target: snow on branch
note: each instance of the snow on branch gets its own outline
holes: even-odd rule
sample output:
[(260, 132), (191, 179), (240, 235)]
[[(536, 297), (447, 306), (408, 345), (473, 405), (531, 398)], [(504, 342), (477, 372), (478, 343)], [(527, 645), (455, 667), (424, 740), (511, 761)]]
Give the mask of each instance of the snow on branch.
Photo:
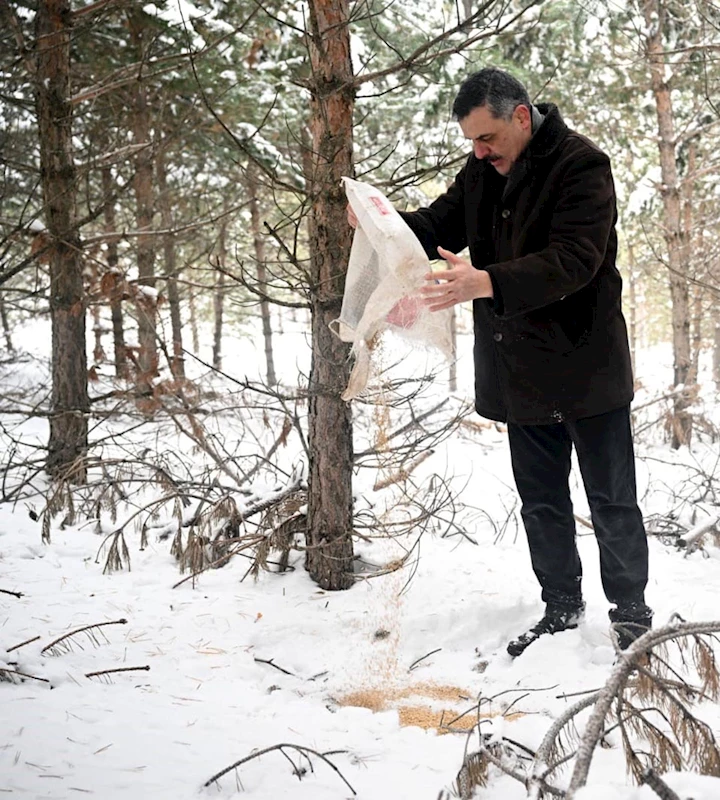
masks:
[[(586, 784), (592, 759), (597, 747), (611, 731), (619, 730), (629, 771), (639, 784), (646, 784), (663, 800), (679, 800), (660, 776), (666, 772), (693, 769), (701, 774), (720, 776), (720, 748), (711, 727), (692, 713), (693, 704), (704, 700), (715, 703), (720, 695), (720, 672), (713, 646), (720, 631), (720, 620), (688, 623), (676, 615), (667, 626), (646, 632), (625, 651), (618, 651), (617, 659), (603, 688), (592, 692), (566, 709), (547, 731), (528, 768), (524, 766), (526, 748), (502, 737), (483, 734), (477, 751), (466, 755), (454, 789), (454, 796), (469, 800), (477, 786), (486, 785), (490, 764), (527, 786), (527, 800), (537, 800), (549, 796), (572, 800)], [(566, 788), (559, 786), (551, 776), (572, 761), (571, 778)], [(681, 669), (669, 662), (666, 646), (672, 642), (679, 650)], [(592, 708), (583, 732), (579, 737), (573, 732), (580, 714)], [(695, 675), (700, 685), (689, 683), (680, 670)]]
[(715, 515), (692, 528), (677, 541), (678, 546), (685, 547), (688, 554), (693, 552), (701, 546), (702, 539), (709, 533), (720, 534), (720, 515)]

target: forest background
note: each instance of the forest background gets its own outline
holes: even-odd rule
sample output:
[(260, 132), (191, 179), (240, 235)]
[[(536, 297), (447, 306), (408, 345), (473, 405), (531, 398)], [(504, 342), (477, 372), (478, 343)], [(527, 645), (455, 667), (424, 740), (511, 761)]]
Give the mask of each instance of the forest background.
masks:
[[(399, 536), (441, 517), (452, 502), (453, 487), (439, 479), (420, 492), (409, 480), (439, 442), (470, 422), (454, 364), (449, 369), (446, 398), (422, 396), (433, 375), (408, 378), (390, 370), (354, 409), (339, 398), (348, 378), (347, 348), (327, 327), (338, 316), (351, 239), (340, 178), (348, 174), (378, 186), (398, 208), (414, 208), (439, 195), (467, 157), (467, 146), (449, 112), (458, 85), (468, 73), (488, 63), (510, 70), (528, 86), (532, 99), (557, 103), (569, 125), (594, 140), (612, 159), (618, 197), (621, 271), (633, 358), (659, 344), (670, 348), (672, 366), (636, 412), (636, 431), (676, 452), (717, 441), (716, 411), (703, 387), (720, 387), (720, 285), (718, 141), (720, 137), (720, 8), (707, 0), (411, 2), (248, 2), (0, 1), (0, 110), (0, 314), (5, 382), (0, 407), (4, 446), (2, 503), (27, 505), (46, 544), (56, 530), (93, 519), (104, 538), (103, 560), (107, 571), (129, 568), (128, 530), (172, 532), (174, 555), (192, 579), (238, 554), (252, 555), (254, 568), (287, 568), (290, 550), (301, 549), (312, 580), (325, 590), (350, 588), (358, 572), (354, 543), (363, 527)], [(353, 477), (365, 469), (414, 511), (403, 529), (354, 502)], [(715, 473), (701, 471), (707, 507), (684, 498), (656, 523), (663, 533), (681, 537), (707, 517), (716, 526)], [(279, 373), (276, 344), (289, 330), (306, 339), (311, 368)], [(223, 369), (242, 337), (256, 342), (263, 368)], [(460, 308), (452, 319), (455, 339), (472, 331), (469, 310)], [(28, 337), (50, 329), (44, 357)], [(396, 567), (411, 563), (411, 548)]]

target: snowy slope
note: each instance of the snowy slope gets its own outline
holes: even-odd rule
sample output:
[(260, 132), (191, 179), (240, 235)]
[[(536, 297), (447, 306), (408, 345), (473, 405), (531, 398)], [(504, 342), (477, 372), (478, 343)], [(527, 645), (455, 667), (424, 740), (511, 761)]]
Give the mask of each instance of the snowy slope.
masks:
[[(50, 682), (0, 683), (0, 793), (23, 798), (189, 798), (240, 795), (265, 800), (281, 797), (338, 800), (354, 796), (371, 800), (435, 800), (442, 789), (448, 789), (476, 739), (463, 733), (480, 699), (481, 731), (507, 736), (533, 750), (575, 693), (602, 687), (614, 661), (594, 539), (579, 528), (588, 612), (580, 629), (540, 640), (514, 662), (504, 653), (505, 642), (537, 619), (542, 609), (523, 534), (512, 522), (498, 540), (497, 529), (515, 502), (504, 433), (491, 427), (452, 438), (423, 465), (417, 479), (434, 472), (453, 478), (466, 504), (489, 515), (470, 514), (474, 543), (462, 536), (427, 532), (420, 539), (417, 569), (409, 584), (410, 568), (362, 580), (349, 592), (330, 594), (317, 589), (303, 570), (301, 553), (292, 554), (292, 572), (244, 578), (249, 563), (242, 558), (173, 589), (180, 577), (167, 541), (153, 540), (140, 552), (139, 537), (128, 536), (133, 570), (106, 576), (96, 558), (102, 539), (91, 526), (53, 527), (51, 545), (41, 545), (39, 523), (30, 519), (25, 503), (0, 506), (0, 588), (23, 593), (22, 598), (0, 593), (0, 663)], [(652, 574), (647, 596), (660, 624), (676, 611), (691, 620), (715, 619), (720, 585), (720, 551), (713, 545), (686, 558), (673, 546), (651, 538)], [(625, 772), (620, 740), (610, 735), (607, 749), (598, 749), (582, 800), (649, 800), (656, 796), (646, 787), (633, 787)], [(249, 762), (205, 790), (202, 785), (214, 774), (249, 754), (282, 742), (337, 754), (329, 756), (341, 775), (314, 755), (309, 762), (287, 751), (304, 773), (299, 781), (288, 760), (275, 750)], [(639, 473), (648, 513), (667, 502), (661, 488), (674, 480), (678, 468), (642, 460)], [(666, 780), (684, 799), (715, 800), (720, 794), (720, 779), (677, 773)], [(359, 542), (356, 550), (368, 563), (387, 564), (415, 540)], [(481, 800), (513, 800), (525, 797), (524, 786), (492, 770), (490, 786), (476, 792)], [(77, 627), (124, 619), (127, 623), (105, 626), (94, 642), (84, 633), (74, 637), (72, 649), (55, 655), (41, 652), (52, 640)], [(366, 503), (382, 503), (383, 493), (373, 496), (370, 476), (360, 475), (357, 490)], [(719, 710), (705, 703), (698, 713), (720, 732)], [(150, 668), (88, 678), (86, 673), (123, 667)], [(451, 734), (436, 731), (467, 710)], [(581, 491), (576, 485), (577, 513), (587, 514)], [(7, 649), (35, 636), (41, 638), (6, 654)]]

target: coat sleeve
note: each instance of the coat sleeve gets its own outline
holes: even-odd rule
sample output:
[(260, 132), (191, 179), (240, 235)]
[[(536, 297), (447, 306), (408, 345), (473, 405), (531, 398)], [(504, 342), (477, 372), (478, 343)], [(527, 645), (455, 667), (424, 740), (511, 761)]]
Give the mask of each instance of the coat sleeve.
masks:
[(584, 287), (591, 281), (604, 261), (610, 235), (616, 219), (615, 192), (609, 160), (602, 152), (587, 151), (568, 160), (567, 166), (558, 178), (560, 184), (550, 219), (548, 244), (544, 249), (513, 260), (487, 266), (495, 289), (494, 310), (500, 316), (509, 317), (530, 312), (560, 300)]
[(465, 221), (465, 185), (467, 169), (467, 163), (444, 194), (437, 198), (429, 207), (410, 212), (400, 212), (401, 216), (415, 234), (430, 259), (438, 259), (437, 247), (441, 246), (456, 254), (467, 246), (467, 237)]

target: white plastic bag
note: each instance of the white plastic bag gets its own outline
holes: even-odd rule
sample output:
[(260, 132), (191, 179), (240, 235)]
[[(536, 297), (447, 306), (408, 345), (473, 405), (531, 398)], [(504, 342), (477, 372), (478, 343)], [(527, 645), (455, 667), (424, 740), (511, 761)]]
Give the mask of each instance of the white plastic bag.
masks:
[(384, 195), (371, 185), (343, 177), (349, 203), (358, 220), (352, 244), (340, 317), (332, 323), (332, 328), (343, 341), (352, 343), (351, 355), (355, 357), (355, 363), (343, 399), (351, 400), (364, 390), (370, 377), (372, 346), (378, 336), (389, 329), (414, 342), (440, 350), (447, 358), (451, 358), (450, 310), (431, 313), (420, 301), (418, 290), (424, 283), (425, 276), (431, 269), (429, 260), (416, 236)]

